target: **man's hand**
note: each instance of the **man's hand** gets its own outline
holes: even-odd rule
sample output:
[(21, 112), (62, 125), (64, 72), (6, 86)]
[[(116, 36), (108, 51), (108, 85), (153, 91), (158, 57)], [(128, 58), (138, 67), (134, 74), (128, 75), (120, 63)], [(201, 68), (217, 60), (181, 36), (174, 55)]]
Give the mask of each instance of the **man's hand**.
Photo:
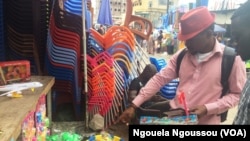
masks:
[(153, 102), (159, 102), (166, 101), (168, 100), (159, 95), (155, 95), (149, 100)]
[(125, 110), (121, 115), (116, 122), (117, 123), (121, 122), (126, 124), (130, 123), (130, 121), (134, 118), (135, 114), (135, 107), (130, 106), (130, 107)]
[(206, 115), (207, 114), (207, 110), (205, 106), (206, 105), (201, 105), (203, 106), (197, 106), (193, 108), (192, 108), (188, 111), (192, 114), (196, 114), (198, 117), (199, 118), (200, 118)]

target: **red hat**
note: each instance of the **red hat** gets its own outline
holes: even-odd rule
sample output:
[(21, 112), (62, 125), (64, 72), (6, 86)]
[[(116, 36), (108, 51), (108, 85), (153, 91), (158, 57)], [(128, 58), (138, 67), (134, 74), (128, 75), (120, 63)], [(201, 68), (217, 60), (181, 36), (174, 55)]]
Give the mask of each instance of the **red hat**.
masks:
[(180, 22), (181, 29), (178, 34), (178, 39), (184, 41), (185, 41), (197, 35), (201, 32), (206, 29), (213, 23), (214, 23), (215, 17), (215, 15), (214, 14), (209, 12), (207, 8), (203, 6), (190, 10), (181, 17)]

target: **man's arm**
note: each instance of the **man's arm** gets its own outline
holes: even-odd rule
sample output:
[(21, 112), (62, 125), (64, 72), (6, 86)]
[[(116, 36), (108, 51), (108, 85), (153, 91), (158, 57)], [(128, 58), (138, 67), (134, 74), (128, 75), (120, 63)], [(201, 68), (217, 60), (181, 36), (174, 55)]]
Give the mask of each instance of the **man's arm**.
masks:
[(129, 96), (128, 95), (129, 100), (129, 103), (133, 103), (132, 102), (135, 98), (137, 95), (138, 91), (136, 90), (129, 90), (129, 94), (128, 92)]
[(134, 104), (138, 107), (146, 101), (148, 100), (158, 92), (161, 88), (161, 87), (165, 85), (169, 82), (177, 77), (177, 75), (175, 71), (176, 69), (176, 61), (178, 56), (180, 52), (174, 54), (168, 62), (168, 65), (165, 67), (161, 69), (161, 71), (154, 75), (143, 88), (142, 87), (139, 93), (133, 101)]
[(207, 109), (207, 114), (219, 114), (224, 112), (230, 108), (234, 107), (235, 105), (236, 107), (239, 102), (239, 99), (243, 88), (246, 81), (246, 70), (244, 62), (241, 60), (240, 56), (236, 56), (234, 64), (232, 68), (231, 73), (229, 77), (229, 93), (224, 96), (216, 101), (205, 105)]

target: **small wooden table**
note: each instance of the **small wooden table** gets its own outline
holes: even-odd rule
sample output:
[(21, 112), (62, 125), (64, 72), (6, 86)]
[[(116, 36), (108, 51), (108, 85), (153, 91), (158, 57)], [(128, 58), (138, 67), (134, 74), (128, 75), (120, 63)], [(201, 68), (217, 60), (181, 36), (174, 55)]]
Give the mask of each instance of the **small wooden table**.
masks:
[(35, 89), (33, 93), (30, 89), (28, 90), (24, 90), (22, 91), (23, 97), (19, 98), (12, 98), (4, 96), (0, 98), (0, 140), (3, 141), (16, 141), (21, 132), (21, 126), (23, 121), (25, 117), (31, 110), (35, 110), (38, 100), (41, 95), (46, 94), (47, 96), (47, 111), (48, 117), (51, 121), (52, 114), (51, 116), (51, 89), (55, 82), (55, 78), (51, 76), (32, 76), (30, 81), (37, 81), (42, 83), (44, 87), (36, 88)]

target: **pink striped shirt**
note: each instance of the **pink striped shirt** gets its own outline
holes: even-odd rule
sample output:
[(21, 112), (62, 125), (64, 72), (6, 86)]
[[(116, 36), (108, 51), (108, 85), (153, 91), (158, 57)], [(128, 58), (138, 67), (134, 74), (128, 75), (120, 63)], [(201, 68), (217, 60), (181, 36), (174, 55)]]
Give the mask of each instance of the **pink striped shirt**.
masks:
[[(246, 81), (246, 71), (244, 63), (238, 55), (235, 59), (235, 62), (233, 66), (229, 80), (230, 93), (221, 98), (222, 86), (220, 82), (221, 78), (221, 67), (222, 57), (224, 46), (217, 41), (216, 42), (215, 47), (210, 55), (202, 62), (198, 63), (196, 57), (187, 52), (182, 61), (180, 68), (179, 76), (180, 80), (179, 85), (176, 92), (177, 94), (181, 91), (185, 93), (188, 108), (191, 108), (200, 105), (205, 105), (207, 109), (207, 115), (199, 119), (199, 124), (220, 124), (220, 118), (219, 114), (237, 105), (239, 101), (240, 94)], [(133, 101), (136, 106), (140, 106), (143, 102), (149, 99), (163, 86), (169, 82), (177, 77), (177, 75), (175, 71), (177, 58), (180, 52), (174, 54), (168, 63), (167, 67), (164, 68), (151, 79), (141, 90), (139, 94)], [(173, 100), (169, 101), (172, 108), (183, 108), (183, 105), (178, 102), (178, 95)]]

